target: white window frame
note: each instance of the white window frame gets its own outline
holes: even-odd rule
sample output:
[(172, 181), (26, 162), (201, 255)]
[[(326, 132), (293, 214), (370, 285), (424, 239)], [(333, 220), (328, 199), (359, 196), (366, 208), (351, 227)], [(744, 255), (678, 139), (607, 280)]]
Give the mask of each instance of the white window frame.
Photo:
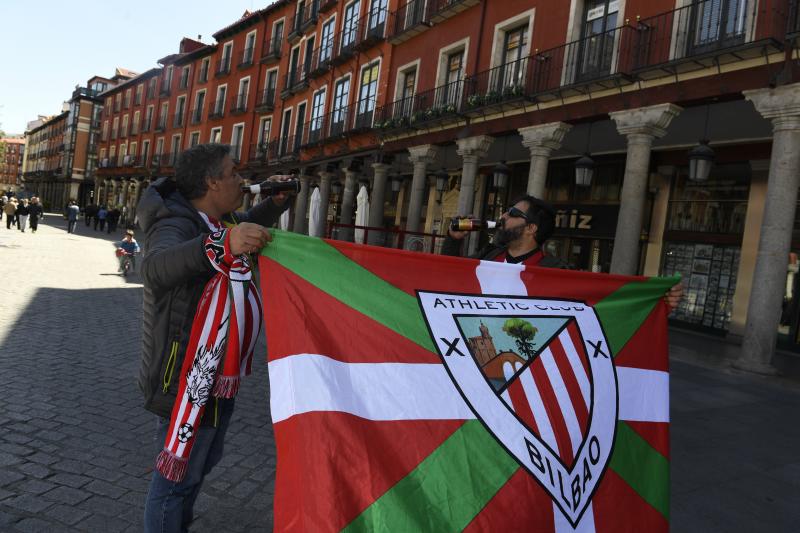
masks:
[(420, 70), (421, 58), (418, 58), (401, 66), (396, 69), (395, 83), (395, 87), (393, 101), (396, 101), (400, 99), (404, 85), (404, 77), (407, 72), (413, 69), (416, 71), (414, 86), (414, 95), (417, 94)]
[(119, 132), (119, 116), (115, 116), (113, 119), (112, 128), (111, 135), (112, 133), (112, 138), (114, 139), (118, 138)]
[(325, 26), (330, 22), (332, 22), (331, 43), (331, 48), (329, 56), (325, 59), (331, 59), (336, 49), (336, 38), (337, 34), (336, 29), (336, 23), (337, 15), (338, 14), (334, 13), (322, 22), (320, 26), (319, 33), (318, 45), (321, 49), (323, 41), (323, 35)]
[(181, 68), (181, 80), (179, 80), (179, 84), (180, 86), (180, 81), (183, 80), (184, 76), (184, 71), (186, 74), (186, 85), (181, 88), (185, 89), (189, 89), (188, 88), (191, 84), (191, 65), (187, 65)]
[[(251, 63), (254, 62), (255, 55), (255, 51), (257, 40), (257, 29), (251, 31), (246, 34), (245, 38), (243, 54), (249, 49), (251, 54), (249, 59)], [(252, 46), (248, 47), (247, 44), (249, 39), (252, 34), (253, 37)], [(244, 61), (244, 55), (243, 58)]]
[[(221, 127), (217, 127), (210, 129), (209, 141), (211, 143), (217, 142), (221, 141), (223, 128), (220, 126)], [(215, 138), (217, 139), (215, 142)]]
[(205, 71), (206, 79), (201, 81), (198, 76), (198, 82), (204, 83), (208, 81), (210, 74), (210, 65), (211, 57), (206, 57), (201, 60), (201, 67), (198, 75)]
[(438, 59), (436, 80), (435, 87), (439, 87), (443, 85), (446, 77), (449, 56), (460, 49), (463, 49), (463, 56), (462, 63), (463, 67), (462, 82), (467, 76), (468, 54), (469, 51), (470, 37), (453, 42), (439, 50)]
[(528, 20), (527, 37), (527, 43), (524, 45), (521, 57), (528, 57), (530, 53), (536, 9), (533, 8), (512, 17), (499, 22), (494, 25), (494, 29), (491, 54), (490, 69), (501, 65), (503, 61), (505, 38), (508, 31), (518, 28), (526, 19)]
[[(243, 150), (243, 146), (245, 138), (246, 127), (245, 122), (239, 122), (232, 125), (230, 146), (231, 146), (235, 160), (241, 161), (241, 157)], [(234, 140), (236, 129), (241, 126), (241, 136), (239, 140), (238, 149), (234, 142)]]
[(226, 56), (225, 52), (228, 48), (230, 51), (228, 58), (228, 71), (230, 71), (232, 66), (234, 50), (234, 42), (235, 41), (231, 40), (223, 44), (221, 56), (221, 60), (224, 65)]
[[(262, 117), (259, 121), (258, 139), (257, 140), (259, 145), (263, 145), (269, 142), (269, 137), (271, 136), (272, 128), (272, 115), (266, 117)], [(264, 124), (268, 122), (269, 126), (267, 133), (266, 139), (264, 139)]]
[(126, 114), (122, 116), (120, 135), (123, 136), (127, 136), (128, 132), (129, 132), (128, 128), (129, 124), (129, 116), (130, 115)]
[[(342, 12), (342, 25), (340, 29), (340, 39), (339, 46), (344, 47), (343, 39), (346, 31), (345, 25), (347, 21), (346, 14), (348, 7), (355, 2), (361, 2), (361, 0), (351, 0), (343, 5)], [(348, 45), (352, 45), (359, 40), (358, 23), (361, 18), (361, 4), (355, 12), (355, 17), (354, 21), (355, 25), (354, 37), (352, 42), (348, 43)], [(417, 0), (421, 2), (425, 0)]]
[[(190, 133), (187, 140), (187, 144), (186, 149), (193, 147), (195, 145), (200, 143), (201, 130), (197, 130), (190, 132)], [(193, 139), (195, 139), (196, 137), (197, 142), (196, 144), (192, 144)]]
[(140, 131), (141, 115), (140, 110), (136, 110), (133, 115), (133, 122), (132, 124), (136, 131), (136, 135), (140, 133)]
[[(187, 99), (187, 94), (183, 94), (176, 97), (176, 105), (175, 112), (181, 111), (183, 115), (182, 120), (186, 122), (187, 108), (187, 104), (186, 106)], [(182, 101), (183, 107), (179, 105)]]
[(182, 145), (182, 134), (175, 134), (171, 136), (170, 153), (170, 164), (174, 165), (177, 161), (180, 152), (180, 148)]
[(144, 85), (145, 84), (141, 83), (137, 85), (135, 95), (134, 102), (139, 101), (139, 106), (144, 100)]
[(239, 103), (239, 97), (242, 93), (242, 88), (243, 82), (247, 82), (248, 86), (244, 98), (244, 103), (243, 107), (246, 109), (249, 102), (249, 93), (251, 89), (252, 85), (251, 80), (251, 76), (247, 76), (239, 79), (238, 89), (236, 97), (237, 99), (237, 107)]
[(287, 135), (287, 141), (289, 136), (291, 136), (294, 131), (292, 127), (292, 121), (294, 117), (293, 111), (295, 107), (291, 106), (284, 109), (281, 115), (281, 120), (278, 138), (279, 143), (278, 148), (278, 153), (283, 153), (284, 145), (284, 126), (286, 122), (286, 116), (288, 113), (289, 117), (288, 121), (289, 127), (289, 131)]
[(161, 156), (164, 152), (164, 138), (163, 136), (156, 139), (156, 147), (155, 151), (153, 155), (156, 156)]
[(138, 145), (136, 141), (132, 141), (134, 142), (131, 142), (129, 148), (128, 155), (132, 157), (136, 157), (136, 153), (137, 151)]
[[(222, 84), (217, 86), (215, 95), (214, 108), (213, 112), (216, 114), (223, 114), (224, 116), (225, 110), (225, 102), (228, 98), (227, 89), (227, 84)], [(222, 106), (219, 112), (217, 112), (217, 103), (220, 99), (220, 89), (224, 89), (224, 96)]]
[(150, 140), (142, 140), (142, 152), (141, 150), (142, 157), (142, 162), (145, 166), (151, 164), (145, 159), (151, 157), (150, 150)]

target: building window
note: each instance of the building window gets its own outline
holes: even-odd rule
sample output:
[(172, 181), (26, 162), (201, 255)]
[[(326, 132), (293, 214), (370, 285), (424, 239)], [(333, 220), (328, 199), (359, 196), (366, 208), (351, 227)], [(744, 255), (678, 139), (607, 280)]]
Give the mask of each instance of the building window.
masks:
[(220, 72), (228, 72), (230, 69), (231, 59), (233, 51), (233, 42), (227, 42), (223, 47), (223, 52), (222, 57), (220, 63)]
[(459, 107), (463, 85), (464, 69), (464, 49), (457, 51), (448, 53), (447, 55), (445, 72), (444, 77), (444, 84), (437, 89), (435, 97), (437, 107)]
[(143, 126), (143, 132), (147, 132), (152, 128), (152, 124), (154, 115), (154, 106), (151, 105), (147, 107), (146, 112), (145, 122)]
[(279, 141), (279, 151), (280, 155), (285, 155), (288, 146), (290, 141), (291, 123), (292, 109), (288, 109), (284, 111), (281, 127), (281, 135)]
[(176, 109), (174, 121), (173, 127), (178, 127), (182, 126), (184, 121), (185, 110), (186, 96), (181, 96), (177, 98), (176, 105)]
[(342, 39), (341, 48), (344, 49), (354, 44), (358, 33), (358, 21), (360, 9), (360, 0), (355, 0), (345, 7), (343, 24), (342, 29)]
[(127, 109), (130, 107), (131, 103), (131, 99), (132, 93), (131, 89), (127, 89), (124, 96), (124, 108)]
[(242, 63), (246, 65), (251, 64), (253, 60), (256, 38), (256, 30), (247, 34), (245, 44), (245, 48), (243, 54)]
[(232, 153), (231, 153), (233, 160), (237, 162), (241, 161), (242, 145), (244, 137), (244, 124), (240, 123), (233, 126), (231, 141)]
[(174, 165), (176, 162), (181, 150), (181, 135), (173, 135), (171, 141), (171, 145), (169, 159), (169, 165)]
[(192, 112), (192, 124), (199, 124), (202, 120), (202, 115), (204, 107), (204, 103), (206, 91), (202, 90), (196, 93), (195, 102), (194, 108)]
[(240, 112), (244, 112), (246, 110), (247, 106), (250, 78), (248, 77), (240, 80), (239, 85), (239, 89), (237, 97), (236, 106), (236, 110)]
[(580, 47), (578, 55), (579, 64), (577, 70), (578, 79), (610, 73), (612, 64), (615, 35), (613, 30), (617, 27), (618, 9), (619, 0), (586, 0), (584, 7), (584, 15)]
[(142, 146), (142, 164), (147, 166), (148, 162), (147, 160), (150, 154), (149, 153), (150, 141), (148, 140), (144, 140)]
[(528, 44), (527, 40), (528, 26), (527, 21), (525, 24), (509, 31), (505, 32), (503, 48), (503, 54), (501, 67), (498, 72), (497, 83), (493, 90), (501, 92), (508, 88), (520, 87), (524, 87), (526, 66), (525, 57)]
[(314, 94), (312, 102), (312, 109), (309, 132), (309, 142), (316, 142), (320, 140), (322, 127), (324, 122), (325, 105), (326, 93), (326, 89), (323, 89)]
[(168, 110), (168, 102), (162, 103), (158, 123), (158, 129), (162, 130), (166, 129)]
[(271, 118), (262, 118), (260, 122), (259, 128), (258, 141), (260, 146), (264, 147), (269, 141), (271, 130)]
[(222, 131), (222, 127), (219, 127), (211, 129), (209, 142), (214, 143), (218, 143), (221, 141)]
[(134, 104), (139, 106), (142, 102), (143, 88), (143, 84), (139, 84), (136, 88), (136, 91), (134, 100)]
[(116, 139), (118, 134), (119, 126), (119, 117), (114, 117), (113, 122), (111, 135), (111, 139)]
[(195, 131), (190, 134), (189, 147), (190, 148), (195, 146), (199, 144), (200, 140), (200, 133), (199, 131)]
[(382, 35), (386, 19), (387, 7), (387, 0), (372, 0), (369, 13), (369, 23), (368, 27), (371, 34)]
[(204, 58), (201, 63), (201, 67), (199, 77), (199, 83), (203, 83), (207, 82), (208, 78), (209, 69), (210, 63), (210, 58)]
[(344, 132), (344, 125), (347, 114), (347, 106), (349, 98), (350, 80), (349, 76), (336, 82), (334, 90), (334, 96), (331, 123), (331, 135), (336, 135)]
[(121, 137), (127, 137), (128, 133), (129, 117), (127, 114), (123, 116), (122, 122)]
[(130, 144), (130, 148), (128, 153), (131, 159), (135, 158), (137, 151), (137, 142), (133, 142)]
[(273, 31), (273, 35), (271, 43), (271, 51), (276, 52), (280, 49), (282, 41), (284, 28), (284, 20), (280, 20), (274, 24)]
[(133, 119), (131, 134), (136, 136), (139, 132), (140, 120), (140, 111), (135, 111)]
[(322, 63), (330, 59), (333, 53), (334, 39), (335, 18), (332, 18), (324, 23), (322, 30), (319, 57), (319, 62)]
[(217, 88), (217, 94), (216, 99), (214, 105), (214, 113), (215, 117), (222, 117), (224, 114), (224, 109), (226, 97), (227, 87), (228, 86), (222, 85)]
[(380, 61), (376, 61), (362, 69), (361, 77), (359, 99), (356, 121), (356, 127), (370, 127), (372, 123), (373, 114), (375, 107), (380, 65)]

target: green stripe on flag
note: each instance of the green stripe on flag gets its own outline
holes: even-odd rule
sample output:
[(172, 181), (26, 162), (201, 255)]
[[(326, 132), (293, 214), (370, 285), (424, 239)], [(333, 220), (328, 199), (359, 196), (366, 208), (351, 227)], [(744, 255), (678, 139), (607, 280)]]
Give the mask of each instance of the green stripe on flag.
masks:
[(618, 354), (624, 346), (650, 314), (655, 306), (669, 289), (680, 281), (679, 275), (671, 277), (655, 277), (639, 282), (632, 282), (624, 285), (598, 303), (594, 307), (602, 324), (611, 349), (614, 355)]
[(262, 250), (261, 254), (285, 267), (338, 300), (432, 352), (437, 353), (424, 321), (416, 298), (402, 291), (348, 258), (321, 239), (279, 230), (272, 230), (273, 243)]
[(613, 453), (609, 466), (648, 503), (669, 520), (669, 506), (670, 502), (669, 487), (670, 466), (668, 460), (654, 449), (629, 426), (620, 420), (617, 424), (617, 431)]
[(405, 477), (380, 497), (343, 530), (349, 532), (374, 531), (426, 531), (445, 532), (462, 531), (521, 466), (506, 452), (486, 430), (479, 421), (473, 420), (466, 422), (430, 455)]

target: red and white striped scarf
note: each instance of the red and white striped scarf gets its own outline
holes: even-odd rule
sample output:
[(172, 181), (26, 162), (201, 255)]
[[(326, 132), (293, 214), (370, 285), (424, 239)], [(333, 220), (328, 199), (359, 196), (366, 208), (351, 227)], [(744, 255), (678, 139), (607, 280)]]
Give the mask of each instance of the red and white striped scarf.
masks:
[(206, 285), (196, 311), (181, 372), (178, 393), (173, 407), (165, 444), (157, 459), (156, 468), (166, 478), (174, 482), (181, 482), (186, 472), (190, 455), (206, 405), (210, 398), (233, 398), (238, 391), (241, 378), (250, 374), (254, 348), (261, 326), (261, 303), (259, 293), (251, 284), (252, 274), (248, 255), (234, 256), (230, 249), (230, 232), (218, 222), (200, 213), (212, 231), (205, 241), (205, 254), (217, 272)]

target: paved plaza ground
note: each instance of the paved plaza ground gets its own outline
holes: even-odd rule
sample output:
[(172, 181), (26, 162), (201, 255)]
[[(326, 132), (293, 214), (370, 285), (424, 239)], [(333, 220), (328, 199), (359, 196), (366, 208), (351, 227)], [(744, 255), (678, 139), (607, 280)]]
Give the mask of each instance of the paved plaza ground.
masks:
[[(120, 237), (93, 232), (80, 221), (77, 234), (67, 234), (61, 217), (49, 215), (37, 234), (5, 230), (5, 219), (0, 226), (0, 391), (0, 531), (141, 531), (143, 501), (158, 443), (153, 442), (154, 416), (143, 410), (135, 379), (138, 372), (142, 289), (137, 275), (124, 279), (118, 274), (112, 241)], [(701, 350), (685, 339), (672, 350), (672, 530), (678, 532), (800, 532), (800, 388), (795, 381), (746, 375), (726, 370), (719, 357), (707, 362), (708, 344)], [(210, 475), (197, 504), (196, 531), (270, 531), (275, 454), (269, 422), (266, 364), (254, 364), (254, 375), (243, 383), (221, 465)]]

